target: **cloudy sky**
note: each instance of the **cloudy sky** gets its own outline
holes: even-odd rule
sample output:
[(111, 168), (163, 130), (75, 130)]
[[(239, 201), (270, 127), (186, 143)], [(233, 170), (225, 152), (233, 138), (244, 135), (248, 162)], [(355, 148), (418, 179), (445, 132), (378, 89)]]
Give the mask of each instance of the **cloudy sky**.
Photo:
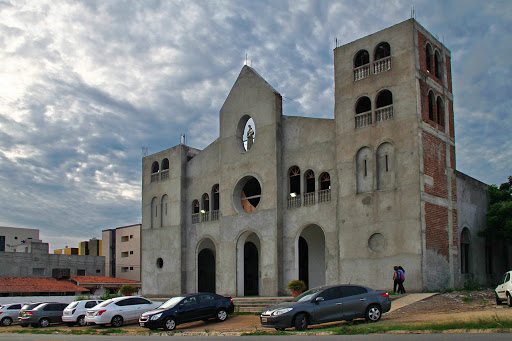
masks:
[[(0, 0), (0, 225), (40, 229), (43, 241), (50, 242), (51, 250), (101, 235), (103, 229), (141, 222), (141, 162), (143, 145), (154, 153), (179, 144), (181, 132), (186, 134), (188, 145), (202, 149), (218, 137), (218, 113), (246, 59), (285, 98), (283, 114), (333, 118), (333, 51), (335, 37), (344, 44), (410, 18), (412, 1), (348, 1), (254, 0), (222, 1), (126, 1), (108, 0), (68, 1), (50, 0), (46, 1)], [(487, 183), (503, 183), (512, 172), (512, 99), (512, 1), (428, 1), (414, 1), (417, 20), (444, 43), (452, 52), (458, 170)]]

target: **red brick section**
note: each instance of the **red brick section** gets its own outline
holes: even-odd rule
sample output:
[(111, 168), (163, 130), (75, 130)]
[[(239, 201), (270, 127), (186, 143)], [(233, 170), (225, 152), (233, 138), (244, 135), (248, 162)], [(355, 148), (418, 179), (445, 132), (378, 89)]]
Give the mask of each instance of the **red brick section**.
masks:
[(447, 55), (445, 56), (446, 60), (446, 64), (447, 80), (447, 84), (449, 92), (452, 93), (452, 83), (451, 64), (451, 57), (450, 57)]
[(433, 186), (425, 184), (425, 192), (429, 194), (444, 198), (448, 198), (447, 188), (446, 167), (446, 144), (439, 138), (423, 130), (423, 152), (424, 174), (433, 178), (434, 182)]
[[(442, 50), (441, 47), (436, 45), (435, 42), (428, 40), (422, 33), (418, 31), (418, 49), (419, 55), (420, 71), (432, 79), (439, 84), (442, 85), (442, 80), (435, 76), (435, 57), (434, 59), (436, 48), (440, 55)], [(430, 43), (432, 50), (431, 61), (431, 71), (427, 73), (426, 60), (426, 46), (427, 42)]]
[(458, 219), (457, 210), (453, 208), (452, 213), (453, 239), (453, 245), (457, 246), (458, 244)]
[[(453, 139), (455, 138), (454, 133), (454, 115), (453, 106), (453, 102), (448, 100), (448, 108), (449, 112), (448, 114), (450, 127), (449, 128), (450, 131), (449, 132), (450, 137)], [(454, 164), (453, 167), (455, 170)]]
[(442, 255), (448, 260), (448, 220), (448, 208), (425, 202), (426, 235), (426, 248), (430, 250), (435, 250)]
[(88, 289), (78, 286), (66, 280), (57, 280), (51, 277), (4, 277), (0, 279), (0, 293), (26, 293), (59, 292), (89, 292)]

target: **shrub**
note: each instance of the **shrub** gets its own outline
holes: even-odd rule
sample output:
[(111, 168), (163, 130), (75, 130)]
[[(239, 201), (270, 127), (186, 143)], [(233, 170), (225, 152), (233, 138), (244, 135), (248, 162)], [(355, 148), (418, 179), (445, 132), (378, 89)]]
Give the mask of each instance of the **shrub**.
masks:
[(306, 285), (303, 281), (299, 280), (291, 280), (293, 281), (289, 282), (286, 289), (288, 290), (295, 291), (303, 291), (306, 289)]
[(136, 292), (136, 288), (128, 284), (126, 284), (121, 287), (119, 292), (123, 295), (125, 296), (129, 296)]

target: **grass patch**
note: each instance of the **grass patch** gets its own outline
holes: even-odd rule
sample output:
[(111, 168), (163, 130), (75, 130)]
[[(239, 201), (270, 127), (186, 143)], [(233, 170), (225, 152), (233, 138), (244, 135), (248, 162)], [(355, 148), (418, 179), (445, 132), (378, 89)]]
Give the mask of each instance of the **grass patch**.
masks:
[(236, 311), (229, 315), (230, 316), (242, 316), (246, 315), (245, 316), (249, 315), (260, 316), (262, 312), (236, 312)]
[(24, 329), (20, 329), (12, 331), (12, 333), (23, 334), (50, 334), (75, 335), (101, 335), (116, 334), (120, 334), (129, 333), (126, 330), (109, 328), (110, 329), (91, 329), (93, 328), (85, 329), (79, 329), (63, 330), (57, 329), (35, 328), (26, 328)]
[(464, 296), (463, 298), (462, 296), (462, 302), (467, 303), (469, 303), (473, 301), (473, 298), (472, 298), (468, 296)]

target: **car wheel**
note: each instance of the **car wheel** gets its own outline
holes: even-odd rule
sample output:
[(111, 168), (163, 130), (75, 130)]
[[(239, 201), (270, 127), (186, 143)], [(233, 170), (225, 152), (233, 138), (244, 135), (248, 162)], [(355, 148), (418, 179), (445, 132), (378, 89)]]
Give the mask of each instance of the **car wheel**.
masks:
[(381, 308), (377, 305), (370, 305), (367, 309), (365, 313), (365, 318), (367, 322), (376, 322), (380, 320), (382, 314), (381, 313)]
[(176, 322), (174, 318), (170, 317), (164, 321), (164, 329), (170, 331), (174, 330), (176, 327)]
[(77, 318), (77, 322), (78, 326), (85, 326), (86, 324), (85, 320), (85, 316), (81, 315), (83, 316), (80, 316)]
[(496, 305), (501, 305), (502, 303), (502, 302), (498, 295), (497, 294), (495, 295), (496, 301)]
[(50, 320), (47, 318), (43, 318), (39, 320), (39, 326), (43, 327), (44, 328), (49, 326), (50, 324)]
[(508, 293), (507, 296), (507, 305), (510, 307), (512, 307), (512, 297), (510, 293)]
[(123, 324), (123, 318), (124, 317), (117, 315), (113, 317), (111, 321), (111, 326), (116, 328), (122, 326)]
[(301, 313), (297, 315), (294, 322), (295, 329), (298, 331), (306, 330), (308, 326), (308, 319), (306, 315), (307, 314)]
[(13, 320), (9, 317), (6, 317), (1, 320), (1, 325), (4, 326), (10, 326), (12, 324)]
[(226, 320), (228, 316), (228, 315), (227, 311), (223, 308), (222, 308), (218, 310), (216, 316), (217, 321), (222, 322)]

